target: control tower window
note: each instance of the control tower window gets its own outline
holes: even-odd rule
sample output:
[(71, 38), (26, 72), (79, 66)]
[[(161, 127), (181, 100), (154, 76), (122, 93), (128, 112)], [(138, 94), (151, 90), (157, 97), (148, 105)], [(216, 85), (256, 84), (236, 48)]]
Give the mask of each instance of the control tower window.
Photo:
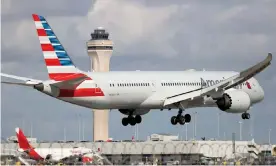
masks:
[(88, 46), (88, 50), (111, 50), (114, 48), (111, 46)]

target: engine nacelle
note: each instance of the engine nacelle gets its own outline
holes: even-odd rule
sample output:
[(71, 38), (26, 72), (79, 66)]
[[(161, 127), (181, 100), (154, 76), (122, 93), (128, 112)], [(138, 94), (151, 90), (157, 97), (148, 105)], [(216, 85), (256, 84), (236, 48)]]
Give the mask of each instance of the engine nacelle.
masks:
[(46, 155), (45, 160), (52, 160), (53, 159), (51, 154), (47, 154), (49, 155)]
[(151, 110), (149, 109), (119, 109), (120, 112), (125, 115), (130, 115), (131, 112), (132, 114), (133, 115), (142, 115), (146, 114)]
[(37, 90), (42, 92), (51, 96), (56, 97), (58, 96), (60, 92), (59, 88), (58, 88), (54, 86), (52, 86), (48, 84), (39, 83), (39, 84), (34, 85), (34, 88), (37, 89)]
[(226, 112), (235, 113), (242, 113), (248, 110), (251, 104), (251, 102), (250, 98), (248, 94), (242, 91), (237, 90), (233, 90), (223, 94), (223, 96), (216, 101), (218, 102), (216, 102), (219, 109)]

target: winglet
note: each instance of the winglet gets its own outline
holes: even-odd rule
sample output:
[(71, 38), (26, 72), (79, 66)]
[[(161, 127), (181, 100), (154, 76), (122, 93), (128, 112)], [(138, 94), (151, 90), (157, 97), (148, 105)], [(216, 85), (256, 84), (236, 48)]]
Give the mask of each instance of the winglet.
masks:
[(269, 52), (268, 55), (264, 60), (253, 66), (241, 72), (240, 71), (240, 76), (243, 77), (245, 77), (245, 80), (250, 78), (263, 70), (271, 64), (272, 56), (271, 52), (270, 54)]
[(272, 53), (268, 53), (267, 59), (269, 60), (267, 61), (272, 61)]

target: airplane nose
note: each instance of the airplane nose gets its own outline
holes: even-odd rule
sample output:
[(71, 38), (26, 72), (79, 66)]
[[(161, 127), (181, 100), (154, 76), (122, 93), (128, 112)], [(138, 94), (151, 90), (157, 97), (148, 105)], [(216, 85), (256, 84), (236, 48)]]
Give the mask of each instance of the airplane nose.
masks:
[(262, 87), (260, 85), (259, 92), (260, 96), (260, 100), (261, 102), (264, 98), (264, 91)]

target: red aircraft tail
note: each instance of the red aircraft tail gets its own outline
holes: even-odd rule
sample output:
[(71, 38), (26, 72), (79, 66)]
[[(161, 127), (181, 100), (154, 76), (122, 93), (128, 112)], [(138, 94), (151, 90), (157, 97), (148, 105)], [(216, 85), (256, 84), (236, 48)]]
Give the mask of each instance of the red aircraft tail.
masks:
[(20, 128), (16, 128), (15, 131), (16, 131), (19, 147), (19, 149), (25, 152), (32, 158), (36, 160), (41, 160), (43, 159), (34, 149), (29, 143), (26, 137), (23, 132)]
[(20, 128), (16, 128), (15, 130), (17, 135), (18, 143), (20, 148), (24, 150), (32, 149), (32, 147), (29, 143), (23, 132)]

